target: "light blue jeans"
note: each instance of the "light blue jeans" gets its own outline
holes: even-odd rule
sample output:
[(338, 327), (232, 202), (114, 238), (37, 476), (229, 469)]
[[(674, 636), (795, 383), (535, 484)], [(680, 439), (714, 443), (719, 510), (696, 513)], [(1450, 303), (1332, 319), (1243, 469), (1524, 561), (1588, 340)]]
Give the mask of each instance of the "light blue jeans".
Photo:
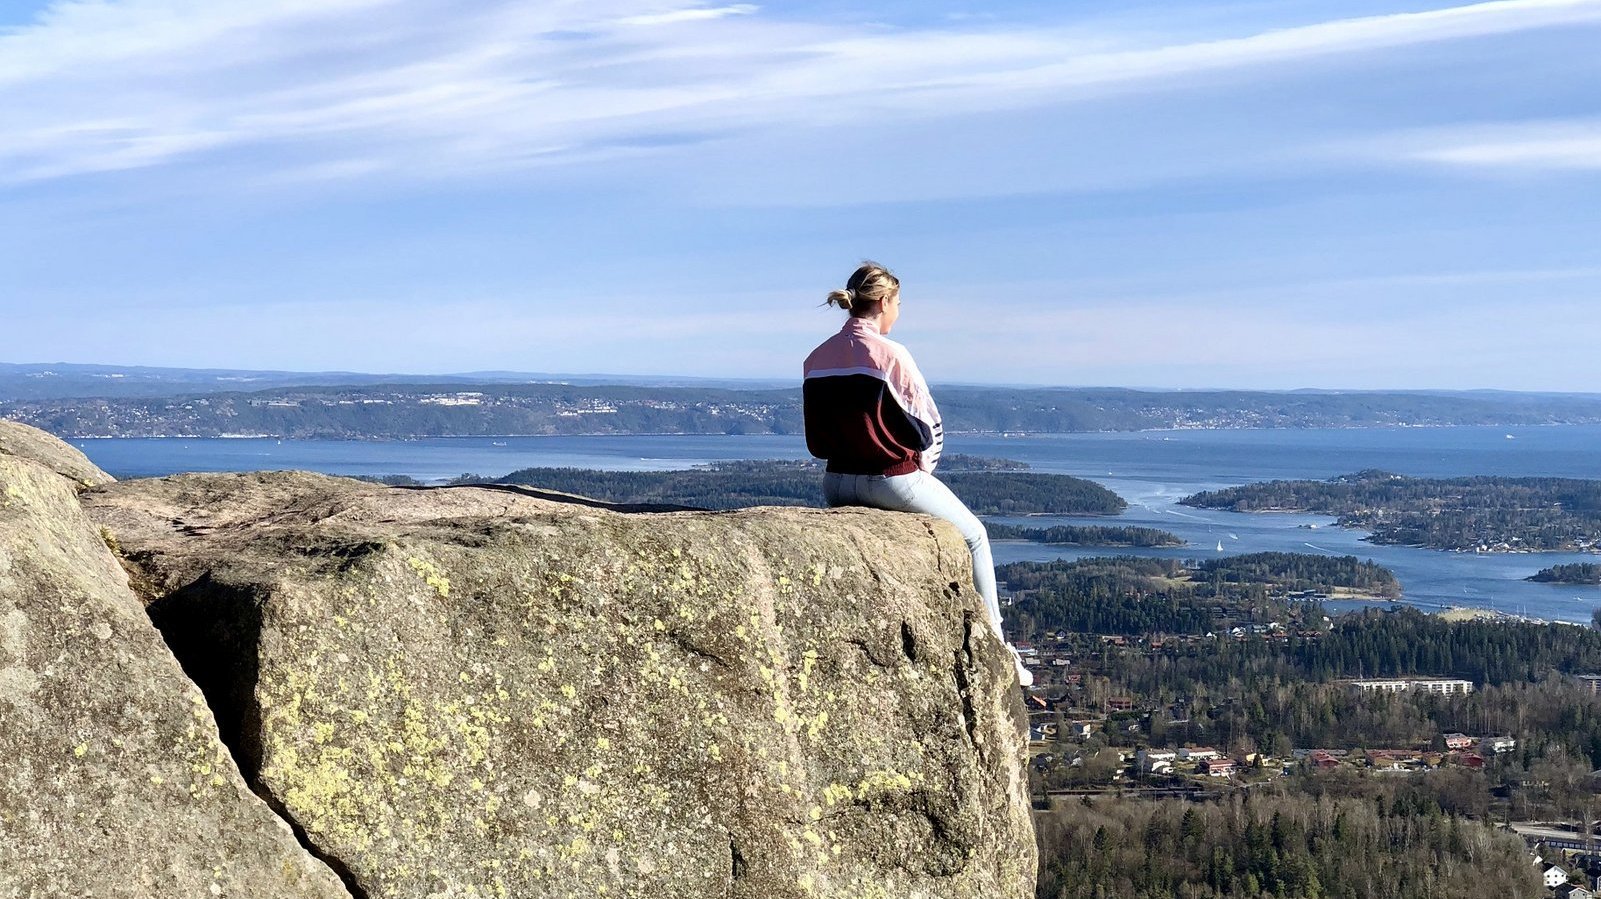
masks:
[(962, 535), (971, 553), (974, 585), (983, 600), (998, 638), (1002, 633), (992, 554), (984, 525), (947, 486), (928, 473), (920, 471), (909, 474), (893, 476), (826, 473), (823, 482), (824, 496), (828, 506), (863, 506), (895, 511), (927, 514), (953, 523)]

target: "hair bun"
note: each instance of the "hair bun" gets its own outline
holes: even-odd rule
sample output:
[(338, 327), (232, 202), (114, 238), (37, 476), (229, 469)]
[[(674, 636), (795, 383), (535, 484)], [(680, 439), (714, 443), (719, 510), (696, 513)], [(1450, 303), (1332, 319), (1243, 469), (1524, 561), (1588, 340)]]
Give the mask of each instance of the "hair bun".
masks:
[(856, 298), (856, 291), (847, 288), (832, 291), (828, 296), (827, 301), (828, 304), (835, 305), (844, 310), (850, 310)]

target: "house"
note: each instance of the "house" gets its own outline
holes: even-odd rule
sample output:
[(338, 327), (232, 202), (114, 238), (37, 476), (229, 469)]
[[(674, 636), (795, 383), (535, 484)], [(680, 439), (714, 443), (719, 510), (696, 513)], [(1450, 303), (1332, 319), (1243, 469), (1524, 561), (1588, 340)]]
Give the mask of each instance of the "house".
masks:
[(1516, 739), (1509, 736), (1490, 736), (1483, 739), (1480, 744), (1480, 753), (1485, 754), (1498, 754), (1515, 750), (1517, 743)]
[(1366, 754), (1370, 765), (1374, 768), (1380, 770), (1401, 770), (1419, 761), (1417, 753), (1404, 750), (1369, 750)]
[(1569, 879), (1569, 874), (1563, 867), (1553, 865), (1543, 872), (1543, 882), (1547, 888), (1554, 889), (1567, 883)]
[(1330, 769), (1340, 766), (1340, 760), (1325, 750), (1313, 750), (1308, 756), (1311, 764), (1315, 767), (1321, 769)]
[(1579, 885), (1570, 885), (1558, 887), (1555, 892), (1556, 899), (1594, 899), (1595, 893), (1591, 890)]
[(1113, 711), (1128, 711), (1134, 708), (1135, 702), (1132, 697), (1124, 696), (1112, 697), (1107, 699), (1105, 704), (1107, 709)]
[(1444, 744), (1448, 750), (1457, 751), (1469, 749), (1473, 747), (1475, 741), (1472, 737), (1459, 733), (1449, 733), (1443, 735)]
[(1197, 768), (1197, 772), (1211, 777), (1224, 777), (1234, 774), (1238, 768), (1233, 759), (1218, 758), (1203, 760)]
[(1168, 750), (1155, 750), (1141, 749), (1136, 756), (1137, 767), (1140, 771), (1147, 774), (1170, 773), (1176, 756), (1175, 752)]
[(1073, 721), (1064, 724), (1061, 730), (1063, 739), (1083, 740), (1089, 737), (1093, 731), (1093, 722), (1085, 721)]
[(1461, 763), (1469, 768), (1482, 769), (1485, 764), (1485, 758), (1477, 753), (1470, 752), (1462, 755), (1460, 758)]
[(1220, 758), (1223, 754), (1215, 749), (1204, 747), (1185, 747), (1177, 750), (1177, 756), (1180, 760), (1195, 761), (1200, 761)]

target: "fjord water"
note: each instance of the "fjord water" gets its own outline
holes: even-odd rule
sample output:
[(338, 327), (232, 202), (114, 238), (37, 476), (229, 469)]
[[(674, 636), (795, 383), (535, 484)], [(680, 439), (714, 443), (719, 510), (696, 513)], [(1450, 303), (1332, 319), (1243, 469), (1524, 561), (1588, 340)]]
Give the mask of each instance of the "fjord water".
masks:
[[(1601, 588), (1528, 583), (1522, 579), (1547, 565), (1597, 559), (1577, 554), (1471, 554), (1364, 543), (1363, 533), (1334, 528), (1329, 517), (1286, 514), (1239, 514), (1181, 507), (1176, 500), (1197, 491), (1269, 479), (1326, 478), (1373, 467), (1419, 477), (1478, 475), (1601, 478), (1601, 425), (1512, 428), (1471, 427), (1309, 430), (1201, 430), (1009, 436), (952, 434), (946, 451), (1022, 460), (1038, 471), (1069, 474), (1097, 481), (1127, 499), (1130, 508), (1115, 523), (1164, 528), (1190, 541), (1187, 547), (1145, 550), (1070, 549), (1015, 542), (997, 543), (997, 562), (1069, 558), (1113, 552), (1181, 558), (1207, 558), (1227, 554), (1273, 550), (1359, 555), (1393, 569), (1404, 587), (1405, 601), (1429, 608), (1456, 606), (1490, 609), (1553, 621), (1589, 622), (1592, 609), (1601, 605)], [(395, 442), (174, 438), (77, 440), (77, 444), (97, 464), (117, 477), (158, 476), (183, 471), (308, 470), (347, 475), (403, 474), (433, 482), (465, 473), (499, 476), (519, 468), (552, 466), (622, 470), (665, 470), (731, 459), (798, 459), (808, 455), (799, 436), (600, 436), (570, 437), (445, 438)], [(1109, 523), (1108, 519), (1036, 517), (999, 520), (1042, 526), (1058, 523)]]

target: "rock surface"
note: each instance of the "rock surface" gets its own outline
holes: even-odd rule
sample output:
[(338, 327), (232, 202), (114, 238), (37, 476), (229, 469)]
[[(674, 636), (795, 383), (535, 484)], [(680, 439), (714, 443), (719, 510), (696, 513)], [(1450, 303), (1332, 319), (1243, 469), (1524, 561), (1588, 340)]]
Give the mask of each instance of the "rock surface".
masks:
[(12, 421), (0, 419), (0, 457), (9, 456), (33, 461), (71, 480), (81, 487), (110, 483), (116, 480), (97, 467), (78, 449), (41, 430)]
[(77, 484), (110, 480), (63, 443), (0, 422), (0, 650), (0, 899), (44, 899), (48, 897), (347, 897), (334, 874), (300, 847), (289, 828), (247, 788), (222, 742), (204, 698), (170, 653), (105, 542), (78, 504)]
[(862, 510), (761, 510), (630, 514), (482, 488), (405, 490), (299, 473), (183, 476), (100, 486), (82, 496), (91, 517), (112, 531), (158, 626), (217, 712), (223, 735), (256, 787), (362, 897), (974, 897), (1016, 899), (1032, 896), (1036, 862), (1023, 767), (1026, 745), (1013, 672), (972, 591), (967, 550), (952, 527), (920, 517)]

